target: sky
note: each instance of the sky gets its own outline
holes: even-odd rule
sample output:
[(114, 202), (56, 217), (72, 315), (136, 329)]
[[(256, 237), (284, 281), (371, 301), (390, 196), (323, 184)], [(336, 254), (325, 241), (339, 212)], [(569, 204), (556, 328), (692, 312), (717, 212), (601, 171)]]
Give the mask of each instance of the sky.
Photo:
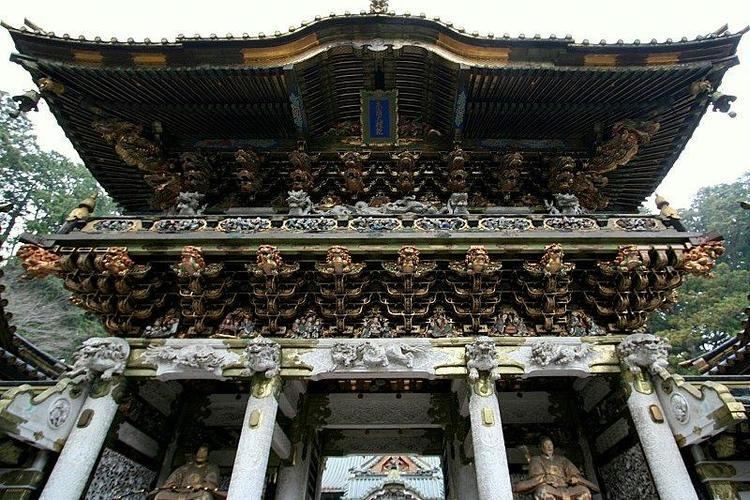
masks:
[[(728, 22), (730, 31), (735, 32), (750, 24), (750, 0), (715, 0), (709, 3), (696, 0), (630, 0), (626, 3), (607, 0), (451, 0), (390, 0), (389, 9), (398, 13), (427, 14), (472, 32), (534, 36), (537, 32), (543, 36), (571, 34), (575, 40), (642, 41), (688, 38), (708, 34)], [(44, 29), (62, 35), (126, 39), (173, 39), (179, 34), (234, 34), (282, 31), (319, 15), (369, 10), (369, 0), (133, 0), (115, 2), (110, 0), (37, 0), (30, 3), (4, 0), (0, 4), (0, 19), (13, 26), (21, 26), (25, 16)], [(746, 145), (750, 138), (750, 36), (748, 32), (739, 48), (740, 65), (728, 70), (719, 91), (739, 96), (731, 107), (738, 115), (733, 119), (725, 114), (708, 111), (685, 149), (657, 191), (677, 207), (687, 207), (696, 191), (704, 186), (733, 181), (750, 168)], [(80, 159), (45, 104), (41, 102), (39, 113), (29, 113), (42, 148), (57, 151), (76, 160)], [(0, 30), (0, 88), (14, 95), (35, 87), (27, 73), (8, 59), (14, 48), (8, 32)]]

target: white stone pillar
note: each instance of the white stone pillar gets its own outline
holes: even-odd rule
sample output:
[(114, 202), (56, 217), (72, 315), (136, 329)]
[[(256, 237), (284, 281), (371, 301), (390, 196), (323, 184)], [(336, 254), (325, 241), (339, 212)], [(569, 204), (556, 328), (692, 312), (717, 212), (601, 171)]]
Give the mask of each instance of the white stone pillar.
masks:
[(303, 458), (303, 451), (304, 443), (295, 443), (293, 450), (294, 463), (289, 465), (285, 465), (280, 468), (277, 484), (276, 495), (277, 498), (287, 500), (305, 500), (306, 496), (306, 486), (309, 473), (310, 461), (312, 450), (308, 448)]
[(228, 500), (261, 500), (263, 493), (266, 472), (274, 430), (278, 405), (277, 399), (281, 384), (280, 377), (265, 378), (261, 375), (256, 375), (243, 420), (241, 433), (236, 453), (228, 493)]
[(119, 390), (125, 380), (114, 380), (110, 382), (96, 381), (80, 411), (76, 425), (71, 431), (41, 494), (40, 500), (79, 500), (82, 496), (87, 483), (97, 461), (102, 447), (118, 409), (118, 403), (113, 393)]
[(488, 378), (471, 384), (469, 407), (476, 478), (479, 496), (479, 500), (489, 500), (512, 499), (513, 495), (498, 402), (494, 389), (494, 380)]
[(665, 369), (668, 365), (667, 356), (670, 346), (665, 340), (650, 334), (631, 334), (618, 347), (618, 353), (624, 366), (624, 377), (629, 393), (627, 403), (658, 493), (661, 500), (698, 500), (697, 495), (686, 467), (653, 385), (649, 372), (653, 373)]
[(628, 398), (627, 403), (658, 493), (661, 500), (697, 500), (698, 498), (685, 464), (669, 425), (665, 418), (660, 402), (647, 375), (639, 374), (635, 376), (642, 379), (629, 382), (631, 393)]

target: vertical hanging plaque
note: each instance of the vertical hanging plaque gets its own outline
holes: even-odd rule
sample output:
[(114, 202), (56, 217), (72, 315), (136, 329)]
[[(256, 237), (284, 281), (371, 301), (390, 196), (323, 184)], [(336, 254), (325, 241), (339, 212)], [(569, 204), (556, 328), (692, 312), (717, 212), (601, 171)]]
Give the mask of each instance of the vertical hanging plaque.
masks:
[(378, 90), (374, 91), (362, 90), (361, 95), (361, 106), (362, 142), (366, 145), (395, 145), (398, 139), (397, 90), (387, 91)]

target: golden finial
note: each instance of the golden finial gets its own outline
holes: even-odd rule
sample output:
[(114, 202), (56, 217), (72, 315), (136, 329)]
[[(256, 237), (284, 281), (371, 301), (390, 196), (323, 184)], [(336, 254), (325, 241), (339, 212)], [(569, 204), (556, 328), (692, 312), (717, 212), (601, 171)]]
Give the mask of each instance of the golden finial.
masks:
[(94, 193), (80, 202), (77, 208), (73, 209), (69, 214), (66, 219), (67, 222), (82, 220), (87, 219), (95, 209), (96, 205), (96, 201), (98, 194)]
[(657, 207), (660, 211), (660, 215), (665, 218), (672, 219), (679, 219), (681, 218), (676, 210), (670, 206), (669, 202), (663, 197), (657, 194), (656, 195), (655, 202)]

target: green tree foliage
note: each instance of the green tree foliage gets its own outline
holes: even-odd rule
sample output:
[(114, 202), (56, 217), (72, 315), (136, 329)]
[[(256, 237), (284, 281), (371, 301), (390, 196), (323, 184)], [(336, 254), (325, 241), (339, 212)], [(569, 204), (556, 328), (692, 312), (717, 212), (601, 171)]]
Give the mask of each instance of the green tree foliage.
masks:
[(0, 175), (3, 181), (0, 191), (0, 200), (11, 205), (10, 211), (3, 215), (0, 240), (12, 247), (22, 232), (47, 233), (56, 231), (67, 215), (81, 200), (94, 193), (99, 193), (96, 214), (111, 214), (117, 210), (114, 204), (82, 164), (75, 163), (56, 153), (43, 151), (38, 146), (29, 120), (24, 116), (14, 119), (9, 116), (9, 111), (16, 108), (7, 94), (0, 92)]
[(740, 209), (739, 201), (750, 199), (750, 171), (732, 183), (705, 187), (698, 192), (689, 209), (681, 213), (686, 229), (702, 233), (717, 232), (725, 238), (726, 252), (715, 269), (713, 279), (688, 277), (679, 291), (679, 302), (671, 311), (659, 312), (651, 318), (651, 329), (654, 333), (667, 337), (673, 345), (673, 352), (680, 359), (688, 359), (710, 350), (740, 331), (743, 311), (747, 304), (747, 295), (750, 290), (750, 210)]
[[(81, 200), (94, 193), (98, 194), (96, 214), (115, 214), (116, 206), (83, 165), (73, 162), (54, 152), (46, 152), (39, 148), (30, 121), (24, 116), (14, 119), (8, 115), (15, 107), (7, 94), (0, 91), (0, 173), (3, 183), (0, 189), (0, 201), (12, 205), (8, 212), (0, 215), (0, 241), (5, 243), (5, 252), (11, 251), (21, 233), (43, 234), (57, 231), (67, 215)], [(68, 299), (69, 295), (59, 279), (30, 280), (24, 278), (19, 264), (14, 257), (8, 260), (5, 267), (7, 310), (13, 314), (13, 321), (19, 332), (41, 348), (58, 357), (70, 359), (70, 354), (85, 338), (105, 334), (102, 326), (96, 318), (71, 305)]]

